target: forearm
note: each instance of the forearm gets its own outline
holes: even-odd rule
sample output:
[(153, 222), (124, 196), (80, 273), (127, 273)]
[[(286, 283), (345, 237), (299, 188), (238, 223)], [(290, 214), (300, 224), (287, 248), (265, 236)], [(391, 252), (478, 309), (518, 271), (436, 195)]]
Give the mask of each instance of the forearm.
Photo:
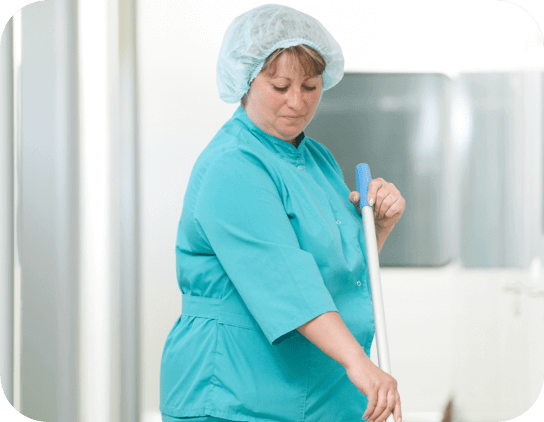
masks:
[(392, 231), (393, 227), (387, 228), (382, 228), (377, 226), (379, 225), (376, 225), (376, 237), (378, 250), (378, 254), (380, 252), (384, 243), (386, 239)]
[(337, 312), (327, 312), (317, 317), (303, 325), (298, 327), (298, 331), (330, 357), (341, 364), (346, 369), (355, 364), (370, 362), (363, 349), (351, 333)]

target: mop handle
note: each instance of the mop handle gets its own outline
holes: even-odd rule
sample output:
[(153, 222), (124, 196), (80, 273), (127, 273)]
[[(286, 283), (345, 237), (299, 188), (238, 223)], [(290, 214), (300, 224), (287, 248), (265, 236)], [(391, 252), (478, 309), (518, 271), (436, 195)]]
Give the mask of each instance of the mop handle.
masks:
[[(364, 229), (367, 257), (367, 261), (369, 272), (373, 308), (379, 367), (385, 372), (389, 374), (391, 373), (390, 367), (383, 301), (382, 297), (379, 260), (377, 242), (374, 221), (374, 211), (368, 202), (368, 195), (369, 185), (371, 178), (369, 167), (367, 164), (359, 164), (356, 168), (357, 191), (360, 193), (360, 205)], [(387, 418), (387, 422), (394, 422), (394, 418), (392, 414)]]

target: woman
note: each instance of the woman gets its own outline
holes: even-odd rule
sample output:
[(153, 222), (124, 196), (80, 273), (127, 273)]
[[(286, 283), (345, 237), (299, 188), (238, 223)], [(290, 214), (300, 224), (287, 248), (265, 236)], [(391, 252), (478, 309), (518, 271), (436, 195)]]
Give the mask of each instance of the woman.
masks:
[[(178, 284), (183, 294), (182, 314), (167, 337), (161, 365), (161, 410), (164, 421), (308, 421), (331, 422), (360, 421), (362, 416), (372, 422), (382, 421), (393, 412), (396, 420), (400, 422), (401, 408), (395, 380), (375, 366), (369, 358), (374, 327), (358, 192), (348, 192), (340, 168), (327, 148), (302, 133), (314, 115), (323, 91), (335, 85), (343, 75), (343, 57), (339, 46), (317, 20), (288, 7), (266, 4), (237, 17), (227, 31), (220, 53), (217, 78), (221, 99), (242, 104), (201, 154), (193, 169), (184, 200), (176, 246)], [(370, 183), (369, 202), (375, 203), (377, 241), (380, 248), (404, 210), (404, 199), (393, 185), (377, 178)]]

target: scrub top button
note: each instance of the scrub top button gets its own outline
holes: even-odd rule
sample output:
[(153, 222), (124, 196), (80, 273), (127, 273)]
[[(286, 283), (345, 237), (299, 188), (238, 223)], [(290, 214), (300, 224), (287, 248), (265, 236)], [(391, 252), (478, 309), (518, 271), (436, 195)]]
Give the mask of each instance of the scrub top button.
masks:
[(302, 170), (303, 168), (303, 166), (298, 166), (298, 168), (297, 166), (298, 170)]
[(339, 221), (338, 219), (336, 222), (337, 225), (340, 225), (341, 223), (340, 219)]
[(361, 286), (361, 282), (359, 281), (358, 280), (356, 284), (358, 285), (356, 286)]

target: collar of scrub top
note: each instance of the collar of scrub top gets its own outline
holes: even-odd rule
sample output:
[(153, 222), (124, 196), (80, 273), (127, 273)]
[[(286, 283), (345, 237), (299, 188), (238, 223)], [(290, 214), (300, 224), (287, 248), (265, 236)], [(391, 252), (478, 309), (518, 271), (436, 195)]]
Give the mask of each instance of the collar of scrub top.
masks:
[(241, 106), (239, 106), (235, 113), (235, 117), (241, 120), (264, 146), (273, 152), (277, 153), (286, 158), (297, 161), (301, 159), (306, 143), (306, 138), (303, 131), (295, 140), (297, 144), (297, 147), (290, 143), (281, 139), (275, 137), (263, 131), (251, 121)]

